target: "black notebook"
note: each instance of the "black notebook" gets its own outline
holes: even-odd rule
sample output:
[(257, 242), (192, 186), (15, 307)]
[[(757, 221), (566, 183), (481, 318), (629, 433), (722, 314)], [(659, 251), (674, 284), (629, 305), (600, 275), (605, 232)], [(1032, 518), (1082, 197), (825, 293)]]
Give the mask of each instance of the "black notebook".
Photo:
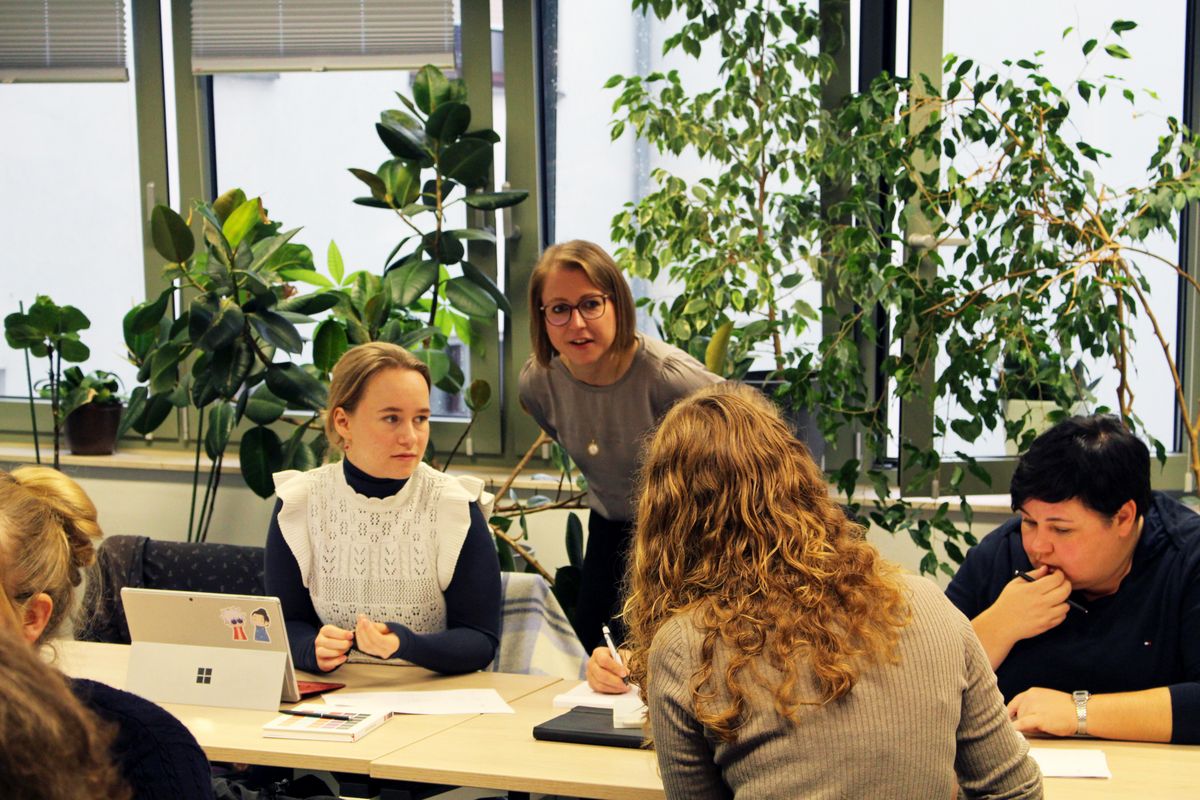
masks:
[(612, 722), (612, 709), (578, 706), (569, 711), (534, 727), (533, 732), (534, 738), (539, 740), (635, 748), (641, 747), (643, 740), (643, 728), (614, 728)]

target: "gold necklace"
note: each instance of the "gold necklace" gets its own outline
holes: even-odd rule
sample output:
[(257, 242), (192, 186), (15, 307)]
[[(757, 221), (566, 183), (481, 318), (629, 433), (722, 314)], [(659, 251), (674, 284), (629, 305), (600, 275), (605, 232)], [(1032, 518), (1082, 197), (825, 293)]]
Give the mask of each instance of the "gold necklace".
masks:
[(598, 455), (600, 449), (598, 444), (595, 438), (593, 437), (588, 444), (586, 449), (589, 455), (594, 456)]

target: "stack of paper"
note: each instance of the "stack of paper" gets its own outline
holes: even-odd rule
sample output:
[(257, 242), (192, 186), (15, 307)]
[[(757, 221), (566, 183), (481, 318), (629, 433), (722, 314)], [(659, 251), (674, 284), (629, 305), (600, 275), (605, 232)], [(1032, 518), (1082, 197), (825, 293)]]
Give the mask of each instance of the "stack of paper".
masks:
[(342, 692), (326, 697), (327, 704), (338, 707), (367, 708), (381, 713), (434, 715), (515, 713), (494, 689), (464, 689), (459, 690), (375, 692)]
[(1072, 749), (1042, 748), (1032, 747), (1029, 754), (1038, 764), (1044, 777), (1051, 778), (1063, 777), (1090, 778), (1112, 778), (1104, 751), (1097, 749)]
[(569, 691), (555, 696), (552, 707), (559, 708), (572, 708), (578, 706), (586, 706), (598, 708), (613, 708), (619, 698), (631, 696), (637, 697), (637, 687), (631, 685), (628, 692), (624, 694), (606, 694), (593, 691), (586, 682), (582, 682)]

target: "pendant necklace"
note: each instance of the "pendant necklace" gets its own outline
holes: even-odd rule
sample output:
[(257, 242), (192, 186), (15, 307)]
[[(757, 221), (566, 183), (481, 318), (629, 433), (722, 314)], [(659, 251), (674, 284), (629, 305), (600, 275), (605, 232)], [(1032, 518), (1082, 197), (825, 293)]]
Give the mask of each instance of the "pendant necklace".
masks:
[(598, 455), (600, 449), (598, 444), (595, 438), (593, 437), (588, 444), (586, 449), (589, 455), (594, 456)]

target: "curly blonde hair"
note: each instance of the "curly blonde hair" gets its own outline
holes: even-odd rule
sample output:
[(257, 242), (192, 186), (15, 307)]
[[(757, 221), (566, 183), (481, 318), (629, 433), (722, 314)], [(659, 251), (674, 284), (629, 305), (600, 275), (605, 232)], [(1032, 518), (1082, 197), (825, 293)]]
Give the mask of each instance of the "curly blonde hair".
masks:
[(47, 467), (27, 466), (8, 472), (0, 470), (0, 581), (3, 585), (5, 601), (19, 619), (27, 602), (38, 593), (46, 593), (53, 602), (52, 613), (37, 643), (52, 637), (71, 609), (75, 588), (82, 583), (85, 569), (95, 563), (96, 546), (102, 537), (95, 505), (76, 482), (59, 471)]
[[(624, 614), (629, 636), (631, 681), (649, 687), (648, 651), (658, 629), (673, 616), (687, 612), (702, 635), (701, 664), (689, 685), (696, 720), (725, 741), (735, 741), (738, 729), (754, 713), (747, 702), (747, 688), (761, 683), (770, 670), (759, 669), (761, 660), (779, 677), (772, 689), (777, 712), (794, 721), (802, 707), (832, 702), (851, 690), (865, 665), (896, 661), (900, 631), (912, 618), (895, 567), (882, 560), (862, 532), (830, 498), (824, 475), (769, 401), (750, 387), (727, 383), (704, 388), (678, 403), (667, 413), (643, 454), (640, 496)], [(802, 697), (802, 664), (808, 664), (821, 696)], [(728, 658), (720, 676), (713, 662), (719, 647)]]

